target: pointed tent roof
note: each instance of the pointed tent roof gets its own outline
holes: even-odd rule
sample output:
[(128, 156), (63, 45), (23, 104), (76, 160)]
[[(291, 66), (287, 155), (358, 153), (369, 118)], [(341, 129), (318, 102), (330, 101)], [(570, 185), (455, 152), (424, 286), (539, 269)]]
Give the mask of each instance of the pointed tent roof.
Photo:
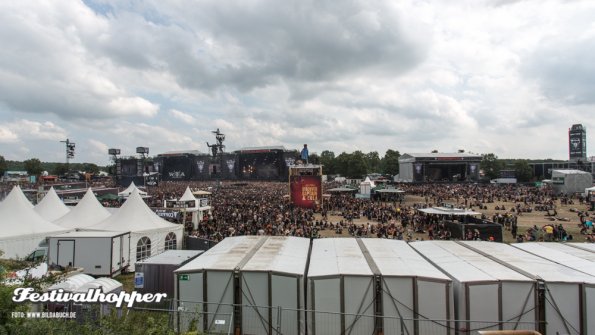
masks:
[(363, 182), (362, 181), (362, 185), (364, 183), (369, 183), (372, 189), (373, 188), (375, 187), (375, 183), (372, 181), (371, 180), (368, 175)]
[(180, 201), (184, 201), (197, 200), (188, 186), (187, 187), (184, 193), (180, 199), (178, 200)]
[(147, 194), (147, 192), (141, 190), (137, 187), (133, 181), (132, 181), (128, 188), (127, 189), (123, 191), (118, 193), (119, 196), (125, 197), (129, 197), (135, 189), (138, 191), (141, 196), (146, 196)]
[(70, 210), (60, 199), (55, 191), (53, 187), (51, 187), (47, 194), (44, 197), (34, 208), (34, 209), (40, 216), (49, 221), (53, 221), (67, 214)]
[(99, 222), (110, 216), (110, 212), (103, 207), (90, 188), (89, 188), (82, 199), (79, 202), (69, 213), (54, 221), (54, 223), (66, 228), (84, 228)]
[(170, 223), (156, 215), (144, 202), (139, 194), (138, 190), (134, 190), (117, 212), (104, 220), (87, 228), (97, 230), (138, 232), (147, 231), (158, 229), (176, 228), (181, 225)]
[(50, 234), (67, 230), (46, 220), (33, 210), (30, 203), (26, 198), (19, 187), (15, 186), (5, 199), (0, 204), (0, 230), (0, 239), (29, 235)]
[[(26, 205), (30, 208), (33, 208), (34, 206), (30, 201), (25, 195), (20, 186), (16, 185), (15, 185), (9, 194), (9, 195), (13, 193), (14, 193), (13, 196), (19, 198), (19, 201)], [(8, 198), (8, 196), (4, 199)]]

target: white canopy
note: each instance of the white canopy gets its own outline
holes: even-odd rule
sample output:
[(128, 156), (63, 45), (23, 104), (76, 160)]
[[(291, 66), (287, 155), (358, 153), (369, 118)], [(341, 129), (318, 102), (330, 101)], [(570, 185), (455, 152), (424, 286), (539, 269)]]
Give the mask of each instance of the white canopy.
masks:
[(183, 231), (183, 226), (179, 224), (173, 224), (161, 218), (157, 215), (145, 204), (137, 189), (133, 191), (126, 201), (117, 212), (97, 224), (88, 227), (89, 230), (114, 231), (118, 231), (131, 232), (130, 249), (131, 247), (130, 267), (133, 268), (137, 258), (136, 252), (139, 241), (144, 237), (150, 238), (150, 253), (145, 256), (157, 255), (165, 250), (165, 244), (166, 236), (170, 233), (175, 233), (176, 249), (180, 249), (182, 245)]
[(34, 208), (34, 209), (40, 216), (49, 221), (54, 221), (68, 213), (70, 210), (60, 199), (55, 191), (52, 186), (44, 197)]
[(138, 192), (142, 197), (147, 196), (147, 192), (141, 190), (135, 185), (133, 180), (127, 189), (123, 191), (118, 193), (118, 196), (125, 197), (129, 197), (132, 193), (135, 190), (139, 191)]
[(46, 236), (60, 232), (64, 232), (67, 230), (46, 220), (34, 211), (31, 204), (26, 198), (19, 187), (15, 186), (5, 199), (0, 204), (0, 249), (5, 253), (2, 257), (7, 258), (24, 257), (38, 247), (40, 242), (44, 241)]
[(431, 207), (429, 208), (424, 208), (418, 209), (419, 211), (427, 214), (448, 215), (462, 216), (469, 215), (480, 215), (481, 213), (466, 209), (453, 208), (437, 207)]
[(89, 188), (84, 196), (74, 208), (68, 213), (57, 220), (54, 221), (55, 224), (67, 228), (84, 228), (100, 222), (110, 216), (110, 212), (103, 207), (90, 188)]
[(186, 201), (197, 200), (188, 186), (187, 187), (184, 193), (180, 199), (178, 200), (181, 201)]

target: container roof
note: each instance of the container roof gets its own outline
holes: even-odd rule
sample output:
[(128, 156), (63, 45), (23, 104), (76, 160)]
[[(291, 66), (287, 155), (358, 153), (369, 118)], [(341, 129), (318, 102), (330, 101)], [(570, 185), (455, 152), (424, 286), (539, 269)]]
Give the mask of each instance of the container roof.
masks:
[[(581, 243), (559, 243), (539, 242), (535, 242), (552, 249), (576, 256), (583, 259), (595, 262), (595, 248), (591, 251), (587, 249), (576, 247), (573, 246), (576, 244), (583, 244)], [(594, 248), (595, 245), (591, 244)]]
[(188, 260), (196, 257), (205, 252), (202, 250), (167, 250), (162, 253), (148, 258), (135, 264), (169, 264), (178, 265), (183, 263)]
[(372, 276), (373, 274), (367, 261), (355, 238), (329, 238), (327, 239), (320, 239), (314, 240), (311, 253), (308, 277), (334, 276), (343, 275), (349, 275)]
[(568, 245), (573, 247), (589, 251), (595, 253), (595, 244), (589, 243), (568, 243)]
[(102, 293), (107, 293), (112, 292), (118, 289), (123, 287), (123, 284), (118, 281), (111, 278), (104, 277), (98, 278), (84, 284), (77, 288), (74, 292), (86, 292), (92, 288), (101, 288)]
[(304, 275), (307, 263), (309, 247), (309, 238), (276, 236), (268, 239), (258, 250), (243, 267), (241, 271), (271, 271), (281, 273), (300, 275)]
[(67, 278), (66, 279), (55, 284), (51, 286), (47, 289), (48, 291), (62, 289), (68, 292), (72, 292), (74, 291), (83, 285), (94, 280), (94, 278), (86, 274), (80, 273)]
[(397, 276), (422, 277), (450, 281), (450, 278), (444, 274), (433, 265), (425, 259), (413, 249), (404, 241), (383, 239), (361, 239), (376, 264), (380, 272), (384, 276)]
[[(517, 244), (512, 244), (513, 246), (538, 256), (579, 271), (595, 277), (595, 262), (582, 258), (576, 256), (570, 253), (555, 249), (542, 244), (532, 243), (515, 243)], [(577, 250), (577, 252), (581, 250)]]
[(205, 270), (234, 270), (254, 248), (258, 246), (265, 237), (259, 236), (239, 236), (235, 237), (228, 237), (224, 239), (215, 246), (207, 251), (199, 257), (191, 261), (180, 268), (175, 272), (193, 272)]
[(544, 281), (555, 282), (582, 283), (595, 283), (595, 277), (583, 273), (534, 255), (504, 243), (500, 243), (480, 241), (464, 241), (463, 244), (488, 255), (492, 258), (496, 259), (509, 265), (536, 279), (543, 279)]
[(461, 245), (454, 241), (421, 241), (409, 243), (411, 246), (455, 279), (460, 282), (495, 281), (530, 281), (530, 279), (523, 275), (480, 254)]

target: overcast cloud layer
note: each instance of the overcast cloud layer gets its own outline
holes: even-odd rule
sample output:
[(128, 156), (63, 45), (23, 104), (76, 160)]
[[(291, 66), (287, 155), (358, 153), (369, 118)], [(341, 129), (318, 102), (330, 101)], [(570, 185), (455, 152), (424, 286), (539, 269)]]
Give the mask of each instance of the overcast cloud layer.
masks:
[(149, 146), (152, 155), (171, 150), (197, 149), (208, 153), (205, 141), (213, 142), (212, 130), (218, 128), (227, 135), (228, 151), (248, 146), (284, 145), (287, 149), (298, 149), (307, 142), (312, 151), (332, 150), (337, 154), (356, 150), (385, 152), (388, 148), (406, 152), (453, 152), (460, 149), (476, 153), (493, 153), (502, 158), (568, 158), (568, 127), (577, 122), (589, 128), (587, 150), (593, 151), (595, 133), (595, 1), (428, 0), (394, 1), (247, 0), (243, 1), (108, 1), (24, 0), (0, 2), (0, 156), (14, 161), (36, 157), (44, 161), (64, 161), (64, 145), (59, 142), (68, 138), (77, 143), (76, 162), (108, 163), (107, 148), (120, 148), (124, 154), (133, 154), (137, 146)]

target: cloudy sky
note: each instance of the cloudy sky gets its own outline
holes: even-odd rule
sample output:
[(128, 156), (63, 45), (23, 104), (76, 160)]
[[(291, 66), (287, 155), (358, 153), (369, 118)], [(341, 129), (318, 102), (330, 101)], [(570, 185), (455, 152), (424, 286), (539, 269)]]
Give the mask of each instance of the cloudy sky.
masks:
[(44, 161), (64, 161), (64, 146), (60, 141), (68, 138), (77, 143), (76, 162), (108, 163), (107, 148), (120, 148), (123, 154), (133, 154), (137, 146), (149, 146), (152, 155), (169, 150), (197, 149), (208, 153), (205, 141), (213, 142), (212, 130), (218, 128), (227, 135), (228, 151), (248, 146), (282, 145), (295, 150), (307, 142), (312, 152), (377, 151), (382, 155), (390, 148), (405, 152), (451, 152), (461, 149), (476, 153), (493, 153), (502, 158), (568, 158), (568, 127), (578, 122), (589, 128), (587, 148), (591, 156), (595, 143), (595, 1), (433, 0), (299, 0), (185, 1), (22, 0), (0, 2), (0, 155), (13, 161), (36, 157)]

